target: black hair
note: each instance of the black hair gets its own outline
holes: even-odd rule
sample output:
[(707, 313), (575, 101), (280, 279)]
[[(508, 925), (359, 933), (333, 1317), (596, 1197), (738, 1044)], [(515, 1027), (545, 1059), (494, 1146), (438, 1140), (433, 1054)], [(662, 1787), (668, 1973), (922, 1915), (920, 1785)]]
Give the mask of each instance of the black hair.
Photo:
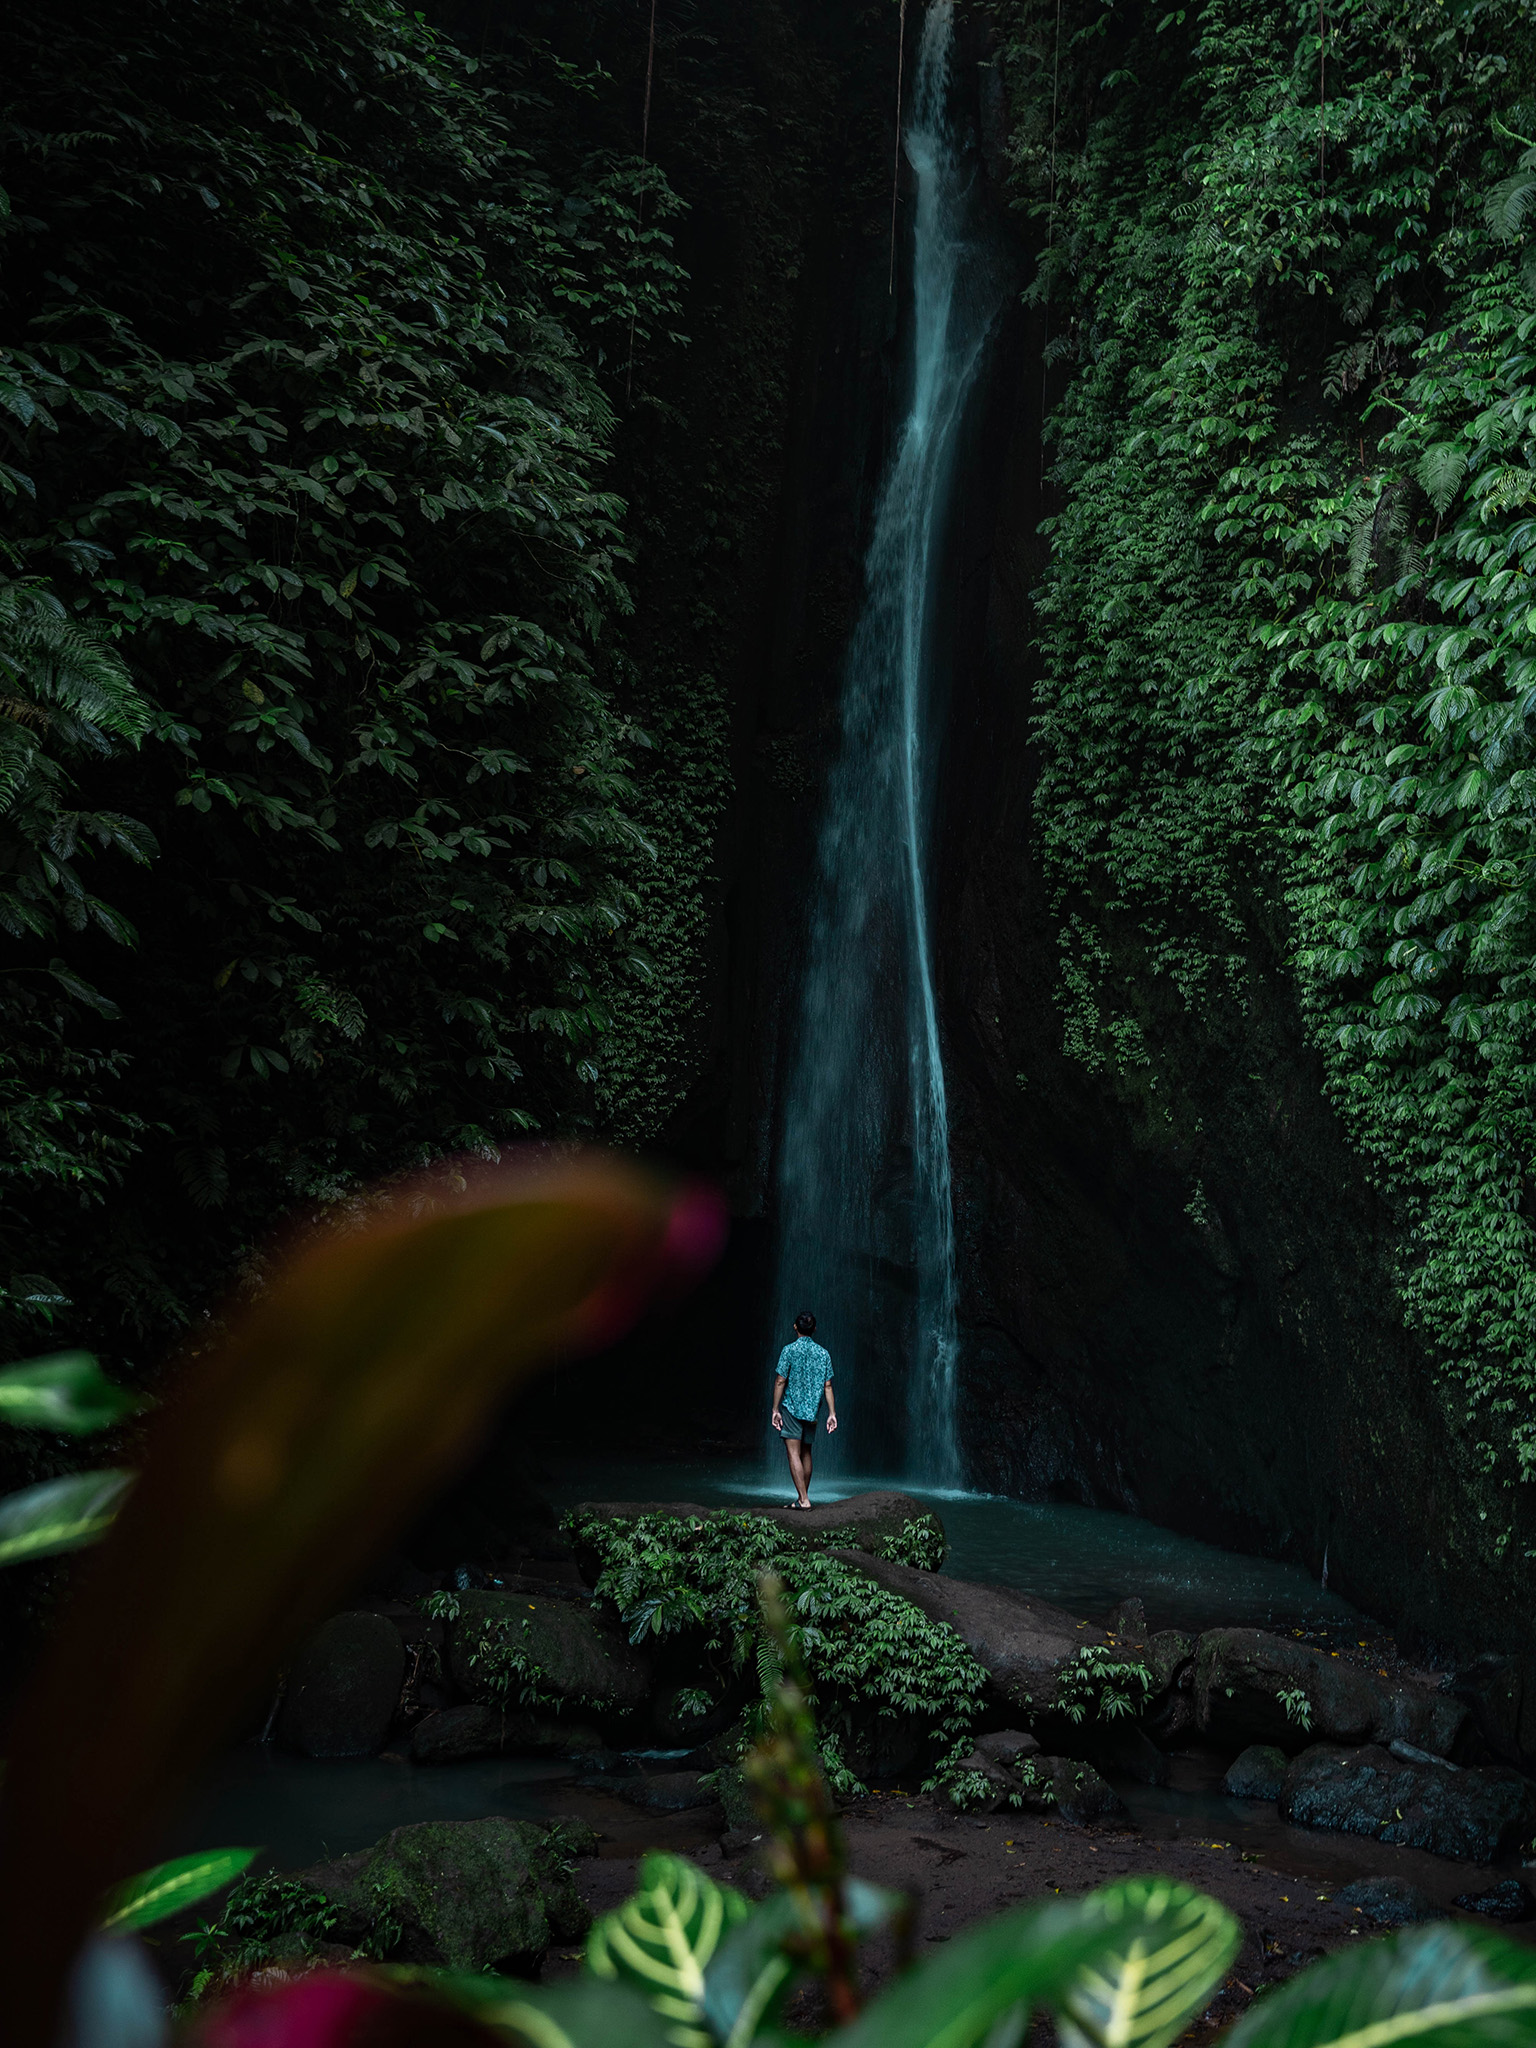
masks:
[(795, 1317), (793, 1326), (798, 1333), (805, 1336), (809, 1336), (813, 1334), (816, 1328), (816, 1318), (810, 1311), (802, 1311)]

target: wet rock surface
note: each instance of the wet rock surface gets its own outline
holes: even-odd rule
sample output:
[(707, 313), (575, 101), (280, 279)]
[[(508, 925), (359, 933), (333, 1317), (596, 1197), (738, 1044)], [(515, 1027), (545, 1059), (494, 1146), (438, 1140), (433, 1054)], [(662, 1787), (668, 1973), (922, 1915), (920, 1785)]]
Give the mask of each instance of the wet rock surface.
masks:
[(304, 1755), (321, 1759), (375, 1755), (384, 1748), (393, 1722), (405, 1674), (406, 1652), (399, 1632), (390, 1620), (369, 1612), (347, 1612), (330, 1617), (305, 1640), (294, 1659), (277, 1725), (279, 1740)]
[(1536, 1915), (1536, 1903), (1527, 1887), (1518, 1879), (1510, 1877), (1493, 1886), (1477, 1891), (1458, 1894), (1453, 1902), (1456, 1907), (1494, 1921), (1505, 1923), (1525, 1922)]
[(1365, 1667), (1258, 1629), (1215, 1629), (1202, 1634), (1196, 1654), (1193, 1685), (1196, 1725), (1214, 1739), (1269, 1743), (1292, 1753), (1318, 1741), (1351, 1743), (1404, 1741), (1436, 1756), (1450, 1756), (1469, 1718), (1466, 1703), (1442, 1691), (1383, 1679)]
[(1380, 1877), (1359, 1880), (1340, 1889), (1334, 1896), (1337, 1905), (1361, 1912), (1375, 1927), (1393, 1928), (1444, 1917), (1444, 1909), (1436, 1905), (1421, 1888), (1406, 1880)]
[(1257, 1744), (1248, 1747), (1236, 1758), (1223, 1778), (1223, 1789), (1231, 1797), (1277, 1802), (1289, 1761), (1284, 1752), (1277, 1747)]
[(389, 1954), (400, 1961), (475, 1972), (490, 1970), (525, 1975), (538, 1971), (551, 1940), (573, 1940), (584, 1934), (592, 1916), (571, 1875), (571, 1857), (596, 1852), (597, 1838), (585, 1827), (510, 1820), (500, 1816), (480, 1820), (424, 1823), (397, 1828), (372, 1847), (296, 1874), (339, 1909), (334, 1937), (355, 1944), (379, 1940), (381, 1926), (390, 1932)]
[(602, 1744), (597, 1730), (578, 1722), (517, 1712), (508, 1713), (484, 1704), (470, 1703), (431, 1712), (418, 1721), (411, 1734), (411, 1756), (419, 1764), (442, 1764), (498, 1754), (579, 1755), (595, 1752)]
[(1105, 1632), (1051, 1605), (1004, 1587), (984, 1585), (922, 1571), (851, 1550), (836, 1549), (832, 1552), (888, 1590), (908, 1599), (932, 1619), (949, 1623), (987, 1671), (998, 1699), (1040, 1713), (1054, 1706), (1060, 1667), (1083, 1645), (1105, 1643)]
[(1536, 1824), (1536, 1786), (1509, 1768), (1458, 1768), (1409, 1761), (1373, 1743), (1355, 1749), (1320, 1743), (1300, 1754), (1287, 1768), (1279, 1803), (1282, 1816), (1307, 1826), (1375, 1836), (1379, 1841), (1421, 1848), (1440, 1856), (1487, 1863), (1529, 1841)]

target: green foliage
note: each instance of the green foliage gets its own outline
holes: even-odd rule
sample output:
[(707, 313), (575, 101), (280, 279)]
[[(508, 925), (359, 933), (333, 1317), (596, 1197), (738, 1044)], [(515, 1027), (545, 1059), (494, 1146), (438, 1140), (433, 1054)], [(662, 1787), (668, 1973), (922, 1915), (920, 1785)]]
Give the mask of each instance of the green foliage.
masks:
[(1298, 1685), (1279, 1689), (1274, 1696), (1286, 1714), (1288, 1720), (1305, 1732), (1311, 1728), (1312, 1708), (1310, 1700), (1303, 1686)]
[[(336, 1197), (359, 1177), (459, 1147), (489, 1153), (522, 1130), (591, 1121), (594, 1043), (650, 967), (624, 934), (652, 856), (629, 771), (649, 737), (617, 706), (604, 648), (628, 610), (622, 504), (604, 482), (616, 424), (610, 360), (621, 338), (639, 370), (676, 344), (675, 202), (658, 170), (579, 137), (569, 107), (598, 86), (518, 40), (478, 60), (410, 11), (372, 0), (265, 11), (99, 0), (60, 23), (32, 3), (5, 18), (8, 326), (0, 364), (8, 582), (0, 586), (0, 917), (17, 941), (0, 994), (7, 1030), (0, 1099), (34, 1206), (27, 1250), (12, 1224), (10, 1264), (58, 1268), (55, 1289), (162, 1331), (280, 1207)], [(98, 1242), (65, 1221), (126, 1176), (137, 1193)]]
[(1258, 2004), (1241, 2020), (1228, 2037), (1234, 2048), (1337, 2048), (1357, 2042), (1384, 2048), (1411, 2041), (1451, 2048), (1451, 2043), (1504, 2044), (1528, 2038), (1536, 2011), (1536, 1970), (1529, 1951), (1505, 1939), (1462, 1925), (1436, 1924), (1384, 1940), (1365, 1942), (1317, 1963)]
[[(738, 1668), (755, 1669), (764, 1703), (771, 1699), (783, 1666), (758, 1611), (758, 1581), (766, 1572), (781, 1580), (789, 1602), (796, 1652), (804, 1661), (817, 1708), (824, 1764), (837, 1790), (851, 1794), (865, 1789), (849, 1761), (877, 1721), (916, 1716), (928, 1725), (939, 1771), (963, 1754), (986, 1674), (954, 1631), (871, 1581), (854, 1566), (810, 1549), (807, 1540), (763, 1517), (744, 1513), (689, 1520), (663, 1514), (612, 1520), (571, 1512), (562, 1525), (568, 1542), (599, 1559), (595, 1595), (613, 1602), (637, 1641), (647, 1633), (693, 1632), (705, 1650), (729, 1652)], [(912, 1523), (915, 1544), (928, 1545), (928, 1529)]]
[(873, 1547), (873, 1554), (920, 1569), (935, 1571), (941, 1570), (947, 1551), (947, 1543), (940, 1520), (930, 1513), (906, 1520), (899, 1535), (882, 1538)]
[(1529, 15), (1507, 0), (1439, 13), (1407, 0), (1347, 0), (1323, 21), (1296, 0), (1123, 16), (1016, 0), (1007, 9), (1017, 191), (1046, 249), (1033, 290), (1065, 390), (1050, 419), (1055, 497), (1041, 610), (1037, 821), (1059, 908), (1067, 1048), (1111, 1071), (1156, 1132), (1181, 1111), (1177, 1034), (1187, 1019), (1205, 1042), (1236, 1038), (1264, 955), (1277, 946), (1325, 1053), (1329, 1087), (1401, 1217), (1399, 1279), (1405, 1310), (1456, 1385), (1471, 1438), (1511, 1477), (1534, 1461), (1533, 1232), (1522, 1191), (1534, 1130), (1529, 721), (1536, 704), (1528, 626), (1536, 546), (1529, 246), (1533, 153), (1520, 145), (1536, 83)]
[(137, 1397), (107, 1380), (92, 1354), (77, 1351), (31, 1360), (0, 1370), (0, 1420), (14, 1426), (47, 1429), (70, 1434), (89, 1434), (128, 1418), (143, 1405)]
[(627, 1983), (641, 1990), (668, 2024), (668, 2038), (676, 2048), (710, 2048), (712, 2035), (702, 2026), (706, 1968), (723, 1938), (751, 1912), (750, 1902), (733, 1888), (719, 1886), (685, 1858), (653, 1852), (642, 1861), (637, 1892), (620, 1908), (600, 1918), (589, 1934), (586, 1952), (587, 1967), (600, 1978)]
[[(0, 1567), (67, 1553), (91, 1544), (109, 1528), (135, 1476), (127, 1470), (109, 1469), (65, 1475), (0, 1497)], [(90, 1354), (73, 1352), (23, 1362), (0, 1372), (0, 1422), (77, 1434), (95, 1433), (136, 1412), (143, 1403), (107, 1380)]]
[(148, 1926), (179, 1912), (239, 1878), (258, 1853), (255, 1849), (225, 1849), (197, 1852), (163, 1863), (135, 1876), (116, 1889), (106, 1903), (100, 1923), (104, 1931), (136, 1929)]
[(1112, 1649), (1101, 1645), (1083, 1645), (1062, 1665), (1058, 1678), (1057, 1707), (1077, 1726), (1091, 1714), (1105, 1721), (1138, 1716), (1159, 1687), (1155, 1676), (1142, 1662), (1118, 1657)]
[(1064, 2043), (1109, 2042), (1120, 2048), (1167, 2048), (1227, 1969), (1241, 1944), (1241, 1929), (1230, 1913), (1214, 1900), (1160, 1876), (1134, 1879), (1090, 1895), (1090, 1907), (1112, 1938), (1092, 1963), (1081, 1968), (1063, 2003), (1058, 2027)]
[[(476, 1617), (468, 1624), (461, 1624), (461, 1639), (469, 1662), (504, 1712), (515, 1706), (558, 1714), (567, 1706), (583, 1703), (579, 1696), (557, 1692), (547, 1683), (545, 1673), (534, 1652), (529, 1621), (524, 1617), (515, 1624), (505, 1615)], [(597, 1707), (602, 1704), (596, 1700), (584, 1703)]]
[(339, 1910), (321, 1893), (302, 1880), (270, 1873), (238, 1884), (218, 1916), (189, 1935), (200, 1965), (218, 1975), (233, 1975), (257, 1966), (277, 1952), (304, 1953), (328, 1941), (340, 1918)]

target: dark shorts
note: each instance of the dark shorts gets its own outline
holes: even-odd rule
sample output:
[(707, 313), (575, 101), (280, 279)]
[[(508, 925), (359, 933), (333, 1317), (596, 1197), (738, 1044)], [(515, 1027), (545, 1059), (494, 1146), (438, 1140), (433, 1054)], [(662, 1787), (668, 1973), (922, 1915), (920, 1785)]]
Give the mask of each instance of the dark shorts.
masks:
[(819, 1408), (818, 1415), (807, 1420), (793, 1416), (787, 1408), (781, 1408), (782, 1434), (786, 1441), (799, 1441), (809, 1444), (814, 1441), (819, 1418)]

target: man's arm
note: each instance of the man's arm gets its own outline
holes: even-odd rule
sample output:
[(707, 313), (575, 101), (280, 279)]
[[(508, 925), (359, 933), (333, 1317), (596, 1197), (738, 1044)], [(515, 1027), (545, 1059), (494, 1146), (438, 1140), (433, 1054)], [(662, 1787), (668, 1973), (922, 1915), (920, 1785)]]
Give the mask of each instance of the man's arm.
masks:
[(824, 1389), (828, 1410), (827, 1430), (829, 1434), (835, 1432), (838, 1426), (835, 1405), (835, 1395), (832, 1381), (830, 1376), (825, 1383)]
[(783, 1397), (787, 1384), (787, 1376), (780, 1374), (775, 1377), (771, 1418), (772, 1426), (781, 1433), (783, 1427), (781, 1407)]

